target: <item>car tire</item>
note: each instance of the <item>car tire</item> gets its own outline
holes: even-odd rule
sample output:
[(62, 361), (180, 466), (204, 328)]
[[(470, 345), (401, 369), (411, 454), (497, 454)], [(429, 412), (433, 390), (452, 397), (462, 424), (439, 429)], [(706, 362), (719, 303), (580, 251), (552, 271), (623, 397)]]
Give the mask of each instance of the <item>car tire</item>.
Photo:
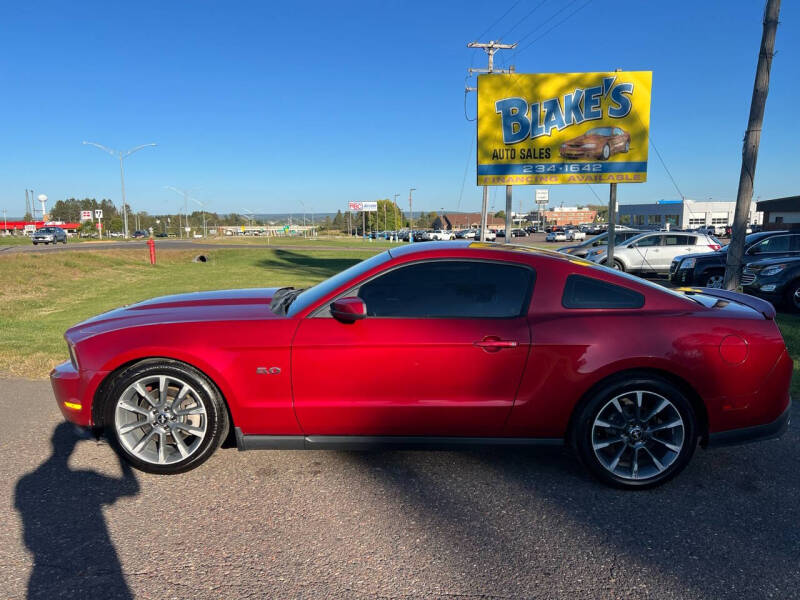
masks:
[(615, 258), (613, 268), (622, 272), (625, 272), (626, 270), (624, 265), (620, 260)]
[(605, 144), (602, 149), (601, 154), (601, 159), (604, 160), (609, 160), (611, 153), (609, 144)]
[(703, 283), (702, 287), (717, 289), (721, 289), (723, 284), (724, 278), (724, 271), (714, 271), (707, 274), (703, 277)]
[(38, 242), (34, 242), (36, 241), (32, 242), (34, 246), (38, 245)]
[(103, 420), (106, 436), (117, 452), (137, 469), (154, 474), (178, 474), (195, 468), (207, 460), (227, 437), (230, 425), (227, 411), (220, 393), (214, 384), (198, 370), (184, 363), (167, 359), (150, 359), (132, 365), (119, 372), (110, 383), (103, 408)]
[(794, 312), (800, 312), (800, 280), (797, 280), (788, 286), (787, 289), (785, 298), (787, 307)]
[(680, 389), (667, 380), (645, 373), (612, 380), (592, 392), (576, 410), (570, 433), (570, 442), (580, 461), (594, 477), (611, 486), (626, 489), (647, 489), (663, 484), (681, 472), (690, 461), (698, 442), (697, 420), (691, 403)]
[(629, 152), (630, 147), (630, 143), (628, 140), (625, 144), (624, 148), (624, 152), (627, 153)]

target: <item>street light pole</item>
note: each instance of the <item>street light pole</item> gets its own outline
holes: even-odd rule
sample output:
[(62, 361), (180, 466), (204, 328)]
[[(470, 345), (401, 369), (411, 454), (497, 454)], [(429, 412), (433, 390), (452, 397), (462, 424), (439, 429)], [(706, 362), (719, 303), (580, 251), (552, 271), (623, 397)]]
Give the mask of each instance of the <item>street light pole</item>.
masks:
[(147, 147), (155, 146), (158, 144), (152, 143), (144, 144), (125, 151), (121, 151), (109, 148), (95, 142), (83, 141), (82, 145), (92, 145), (102, 150), (119, 159), (120, 166), (121, 186), (123, 217), (124, 238), (128, 239), (129, 235), (128, 230), (127, 210), (124, 175), (124, 159), (141, 149)]
[(410, 231), (409, 236), (409, 242), (412, 243), (414, 242), (413, 237), (413, 211), (412, 196), (412, 192), (416, 190), (416, 188), (410, 188), (409, 193), (409, 227)]

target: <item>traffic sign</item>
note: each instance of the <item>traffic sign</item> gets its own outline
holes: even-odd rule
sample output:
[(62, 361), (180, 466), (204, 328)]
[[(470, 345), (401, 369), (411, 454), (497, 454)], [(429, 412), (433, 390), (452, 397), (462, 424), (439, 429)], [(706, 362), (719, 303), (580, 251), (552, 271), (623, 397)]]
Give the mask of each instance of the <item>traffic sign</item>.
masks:
[(538, 204), (547, 204), (549, 201), (549, 189), (535, 189), (535, 202)]
[(103, 217), (103, 213), (102, 209), (95, 209), (94, 212), (95, 218), (100, 219), (104, 218)]
[(81, 211), (81, 215), (80, 219), (81, 221), (92, 220), (92, 211), (90, 210), (83, 210), (85, 211)]

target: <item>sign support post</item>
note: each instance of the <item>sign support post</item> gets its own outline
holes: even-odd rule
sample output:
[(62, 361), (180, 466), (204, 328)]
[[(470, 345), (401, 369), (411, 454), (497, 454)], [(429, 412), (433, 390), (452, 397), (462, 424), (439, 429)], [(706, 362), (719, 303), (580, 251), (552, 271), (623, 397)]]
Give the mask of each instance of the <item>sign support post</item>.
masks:
[(511, 237), (512, 221), (512, 185), (506, 185), (506, 197), (505, 220), (505, 232), (504, 243), (509, 245), (512, 241)]
[(615, 227), (616, 223), (617, 199), (617, 183), (610, 183), (609, 209), (608, 224), (607, 255), (606, 266), (610, 268), (614, 268)]

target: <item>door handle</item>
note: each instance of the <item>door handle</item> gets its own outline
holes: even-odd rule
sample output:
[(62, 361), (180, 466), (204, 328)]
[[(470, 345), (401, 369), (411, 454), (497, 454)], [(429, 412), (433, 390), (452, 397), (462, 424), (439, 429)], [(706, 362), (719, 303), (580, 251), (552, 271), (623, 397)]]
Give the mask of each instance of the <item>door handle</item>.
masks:
[(515, 340), (502, 340), (495, 336), (487, 336), (482, 340), (474, 342), (473, 345), (479, 347), (488, 352), (496, 352), (502, 349), (509, 348), (514, 348), (518, 346), (518, 342)]

